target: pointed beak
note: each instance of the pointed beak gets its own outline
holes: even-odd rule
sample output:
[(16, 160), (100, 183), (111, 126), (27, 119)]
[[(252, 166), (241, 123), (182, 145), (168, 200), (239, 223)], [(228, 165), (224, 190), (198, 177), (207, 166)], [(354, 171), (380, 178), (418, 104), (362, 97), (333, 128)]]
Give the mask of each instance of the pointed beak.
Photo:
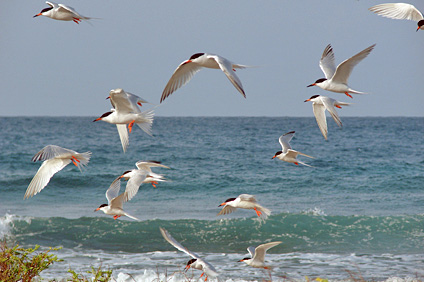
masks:
[(416, 32), (422, 27), (418, 26), (418, 29), (417, 27)]
[(311, 99), (308, 99), (303, 102), (306, 102), (311, 101)]
[(317, 84), (315, 83), (308, 85), (307, 87), (315, 86)]
[(36, 16), (41, 16), (41, 13), (37, 13), (39, 14), (34, 15), (33, 18), (38, 17)]
[(245, 260), (243, 259), (240, 260), (236, 262), (243, 262)]
[(95, 122), (101, 120), (101, 118), (98, 118), (94, 120), (92, 121)]
[(110, 99), (110, 97), (109, 95), (106, 99), (106, 100), (109, 99)]
[(218, 207), (226, 205), (225, 201), (224, 203), (220, 204)]
[(190, 265), (186, 265), (186, 267), (184, 269), (185, 272), (189, 271), (187, 270), (192, 266)]
[(98, 208), (93, 211), (95, 212), (100, 210), (100, 208), (99, 208)]
[(273, 159), (278, 155), (275, 155), (271, 158)]

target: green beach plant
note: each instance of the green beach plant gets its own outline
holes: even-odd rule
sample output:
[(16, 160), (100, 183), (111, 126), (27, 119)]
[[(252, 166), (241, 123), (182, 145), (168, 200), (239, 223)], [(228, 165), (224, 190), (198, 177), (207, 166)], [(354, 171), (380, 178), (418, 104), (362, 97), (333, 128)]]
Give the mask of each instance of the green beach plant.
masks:
[(53, 262), (61, 261), (56, 255), (50, 254), (51, 250), (56, 251), (62, 248), (53, 248), (51, 247), (45, 251), (37, 251), (41, 246), (37, 245), (33, 248), (21, 248), (18, 244), (12, 248), (8, 247), (5, 240), (0, 241), (0, 281), (17, 281), (28, 282), (32, 281), (35, 277), (39, 276), (41, 272), (49, 267)]

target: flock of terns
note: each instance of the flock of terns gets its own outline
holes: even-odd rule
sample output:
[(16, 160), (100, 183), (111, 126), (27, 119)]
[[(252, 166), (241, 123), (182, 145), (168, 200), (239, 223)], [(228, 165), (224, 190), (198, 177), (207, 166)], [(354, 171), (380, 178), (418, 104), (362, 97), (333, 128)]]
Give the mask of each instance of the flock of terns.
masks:
[[(135, 169), (126, 171), (115, 179), (106, 192), (107, 204), (100, 205), (95, 211), (100, 210), (116, 219), (123, 215), (138, 221), (138, 219), (123, 210), (123, 204), (134, 197), (143, 183), (150, 183), (155, 187), (160, 182), (166, 181), (164, 175), (153, 172), (151, 168), (170, 168), (156, 161), (138, 161)], [(153, 110), (142, 112), (139, 107), (147, 101), (135, 95), (118, 88), (110, 91), (109, 96), (113, 108), (98, 118), (93, 122), (101, 120), (116, 125), (124, 153), (130, 143), (128, 132), (131, 133), (134, 123), (150, 136), (154, 114)], [(196, 72), (203, 68), (221, 69), (237, 90), (246, 98), (242, 84), (235, 72), (236, 69), (248, 68), (248, 66), (236, 64), (219, 55), (204, 53), (196, 53), (180, 64), (174, 72), (164, 89), (160, 99), (161, 103), (174, 92), (192, 79)], [(91, 152), (80, 153), (54, 145), (48, 145), (41, 150), (33, 157), (32, 161), (44, 161), (27, 188), (24, 199), (34, 196), (46, 187), (53, 175), (72, 162), (80, 170), (89, 163)], [(368, 56), (375, 46), (374, 44), (341, 63), (336, 67), (334, 61), (334, 53), (330, 44), (325, 48), (319, 63), (325, 77), (317, 80), (308, 86), (317, 86), (325, 90), (339, 93), (343, 93), (352, 98), (351, 94), (366, 94), (352, 89), (348, 85), (348, 79), (354, 67), (361, 61)], [(304, 101), (313, 103), (313, 111), (319, 128), (326, 141), (328, 133), (325, 111), (328, 111), (337, 124), (341, 127), (342, 123), (335, 108), (339, 108), (350, 105), (322, 95), (315, 95)], [(412, 5), (404, 3), (387, 3), (374, 6), (368, 9), (379, 15), (394, 19), (405, 19), (417, 21), (418, 29), (424, 30), (424, 18), (421, 12)], [(258, 204), (253, 195), (242, 194), (235, 198), (230, 198), (221, 204), (222, 208), (218, 215), (223, 215), (233, 212), (238, 208), (254, 210), (260, 219), (265, 219), (271, 214), (270, 210)], [(167, 230), (160, 228), (160, 232), (167, 241), (176, 248), (192, 257), (186, 265), (185, 270), (192, 268), (201, 270), (207, 281), (208, 276), (217, 277), (218, 273), (212, 265), (183, 246), (171, 236)], [(73, 21), (78, 24), (83, 20), (88, 20), (94, 18), (82, 16), (71, 7), (46, 1), (49, 6), (33, 17), (45, 16), (56, 20)], [(298, 160), (297, 156), (313, 157), (291, 149), (290, 142), (296, 132), (292, 131), (282, 135), (279, 139), (282, 149), (275, 154), (273, 158), (296, 164), (309, 165)], [(270, 269), (264, 262), (267, 250), (281, 243), (278, 241), (247, 248), (251, 256), (240, 260), (253, 267), (259, 268)], [(121, 179), (127, 180), (126, 190), (119, 195)]]

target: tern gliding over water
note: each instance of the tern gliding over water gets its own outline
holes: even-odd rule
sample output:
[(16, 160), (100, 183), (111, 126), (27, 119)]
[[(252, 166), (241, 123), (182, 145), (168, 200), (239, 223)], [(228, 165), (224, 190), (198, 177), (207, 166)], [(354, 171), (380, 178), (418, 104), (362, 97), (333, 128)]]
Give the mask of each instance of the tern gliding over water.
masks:
[(49, 182), (52, 177), (66, 166), (72, 162), (76, 166), (80, 169), (81, 173), (83, 167), (88, 164), (91, 156), (91, 152), (79, 153), (75, 151), (54, 145), (48, 145), (40, 150), (32, 159), (33, 163), (40, 160), (44, 161), (29, 185), (24, 196), (24, 199), (31, 197), (35, 195), (41, 191)]
[(272, 212), (268, 209), (263, 207), (259, 204), (256, 201), (256, 200), (255, 196), (247, 194), (242, 194), (235, 198), (230, 198), (228, 199), (220, 205), (218, 206), (224, 206), (220, 212), (219, 211), (218, 215), (228, 214), (231, 213), (237, 209), (237, 208), (248, 209), (253, 209), (260, 218), (266, 219), (271, 213)]
[(312, 101), (313, 111), (319, 128), (323, 136), (327, 141), (327, 135), (328, 131), (327, 128), (327, 124), (325, 112), (327, 110), (331, 115), (339, 127), (342, 127), (342, 123), (335, 108), (341, 108), (341, 106), (349, 106), (350, 103), (341, 102), (331, 98), (324, 96), (319, 95), (315, 95), (304, 101), (305, 102)]
[(219, 275), (215, 268), (209, 263), (203, 259), (199, 257), (196, 253), (192, 252), (183, 246), (176, 240), (170, 235), (168, 231), (160, 227), (160, 231), (162, 235), (165, 239), (167, 241), (176, 248), (181, 251), (192, 257), (188, 262), (184, 270), (188, 270), (190, 267), (196, 269), (200, 270), (204, 273), (199, 277), (202, 277), (205, 273), (206, 275), (205, 282), (208, 278), (208, 276), (215, 277)]
[(106, 192), (106, 197), (108, 201), (108, 204), (103, 204), (98, 207), (95, 211), (102, 210), (105, 214), (112, 215), (115, 220), (120, 217), (122, 216), (126, 216), (135, 220), (139, 220), (139, 219), (130, 215), (123, 210), (123, 204), (126, 200), (126, 193), (128, 192), (124, 192), (119, 195), (120, 185), (120, 181), (113, 181), (111, 185)]
[(334, 59), (334, 53), (332, 48), (330, 44), (325, 48), (320, 61), (320, 67), (325, 74), (325, 78), (318, 79), (315, 83), (309, 85), (306, 87), (317, 86), (325, 90), (339, 93), (343, 93), (352, 98), (352, 96), (348, 93), (361, 94), (365, 94), (364, 92), (360, 92), (352, 89), (348, 86), (348, 79), (354, 67), (362, 60), (372, 51), (375, 46), (375, 44), (367, 48), (338, 65), (336, 69)]
[(393, 19), (401, 19), (412, 20), (417, 22), (417, 27), (416, 31), (420, 30), (418, 29), (424, 30), (424, 18), (422, 13), (414, 6), (410, 4), (404, 3), (385, 3), (383, 4), (376, 5), (368, 9), (371, 11), (381, 16)]
[(280, 151), (276, 152), (272, 159), (277, 158), (283, 161), (290, 162), (288, 163), (293, 163), (296, 165), (300, 164), (311, 167), (310, 166), (310, 165), (304, 163), (298, 160), (297, 161), (297, 156), (300, 155), (305, 156), (311, 158), (315, 158), (297, 151), (291, 149), (291, 147), (289, 143), (293, 137), (295, 133), (295, 131), (291, 131), (280, 136), (279, 141), (282, 147), (282, 151)]
[(161, 97), (160, 102), (164, 100), (175, 91), (189, 82), (196, 72), (198, 72), (201, 68), (206, 67), (204, 68), (220, 69), (224, 72), (227, 77), (237, 90), (246, 98), (245, 92), (243, 88), (242, 84), (235, 72), (235, 68), (244, 68), (249, 67), (244, 65), (235, 64), (225, 58), (218, 55), (205, 53), (196, 53), (190, 57), (190, 59), (185, 61), (180, 64), (174, 72), (164, 89)]
[(277, 242), (272, 242), (264, 244), (262, 244), (256, 247), (256, 248), (252, 246), (248, 247), (247, 249), (251, 256), (251, 258), (246, 257), (238, 261), (240, 262), (244, 262), (248, 265), (253, 267), (258, 268), (270, 269), (270, 267), (265, 265), (265, 257), (267, 250), (282, 243), (281, 241), (275, 241)]

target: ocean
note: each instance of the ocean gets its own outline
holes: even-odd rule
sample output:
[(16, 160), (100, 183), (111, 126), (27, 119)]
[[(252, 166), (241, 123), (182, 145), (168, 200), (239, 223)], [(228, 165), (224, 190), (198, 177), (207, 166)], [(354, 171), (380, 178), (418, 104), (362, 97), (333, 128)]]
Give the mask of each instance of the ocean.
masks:
[[(0, 238), (6, 238), (8, 243), (31, 247), (37, 244), (42, 248), (63, 247), (54, 253), (62, 260), (40, 274), (43, 279), (70, 279), (68, 268), (82, 274), (92, 266), (112, 270), (115, 281), (198, 281), (201, 271), (182, 272), (190, 257), (174, 248), (162, 238), (158, 227), (163, 227), (184, 246), (209, 261), (219, 271), (219, 281), (262, 281), (269, 278), (267, 271), (253, 268), (238, 260), (248, 256), (247, 247), (273, 241), (283, 242), (270, 250), (264, 259), (272, 268), (273, 281), (303, 281), (319, 277), (335, 281), (359, 277), (375, 281), (424, 281), (424, 118), (400, 117), (342, 117), (343, 129), (339, 127), (328, 117), (328, 141), (324, 140), (313, 117), (155, 117), (152, 138), (137, 128), (133, 128), (127, 153), (123, 153), (116, 126), (102, 122), (91, 122), (96, 117), (0, 117)], [(124, 211), (142, 220), (138, 221), (123, 217), (116, 220), (94, 209), (106, 202), (105, 192), (113, 180), (127, 170), (134, 169), (138, 160), (157, 160), (171, 169), (153, 169), (157, 173), (164, 174), (169, 181), (158, 184), (156, 188), (144, 183), (136, 196), (124, 205)], [(92, 151), (91, 161), (82, 173), (72, 164), (57, 173), (40, 193), (23, 201), (25, 190), (41, 164), (31, 162), (32, 156), (49, 143), (80, 152)], [(265, 222), (260, 221), (253, 210), (238, 210), (228, 215), (217, 216), (221, 202), (244, 193), (255, 195), (259, 203), (271, 210), (272, 214)], [(272, 158), (281, 148), (277, 138), (293, 129), (297, 133), (291, 142), (292, 148), (316, 158), (298, 157), (312, 167), (298, 166)]]

